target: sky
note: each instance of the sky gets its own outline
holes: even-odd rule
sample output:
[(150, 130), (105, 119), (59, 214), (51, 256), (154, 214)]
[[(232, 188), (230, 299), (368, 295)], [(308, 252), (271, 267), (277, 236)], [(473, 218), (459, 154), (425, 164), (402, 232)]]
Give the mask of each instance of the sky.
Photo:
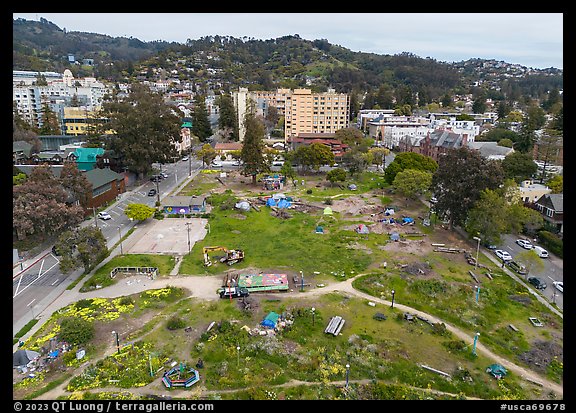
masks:
[(352, 51), (391, 55), (407, 52), (422, 57), (444, 62), (456, 62), (473, 58), (492, 59), (539, 69), (551, 67), (563, 69), (563, 13), (13, 13), (13, 17), (39, 21), (41, 17), (68, 31), (78, 31), (102, 34), (114, 37), (132, 37), (147, 42), (157, 40), (182, 43), (203, 37), (216, 35), (267, 40), (295, 34), (306, 40), (326, 39), (330, 44), (339, 45)]

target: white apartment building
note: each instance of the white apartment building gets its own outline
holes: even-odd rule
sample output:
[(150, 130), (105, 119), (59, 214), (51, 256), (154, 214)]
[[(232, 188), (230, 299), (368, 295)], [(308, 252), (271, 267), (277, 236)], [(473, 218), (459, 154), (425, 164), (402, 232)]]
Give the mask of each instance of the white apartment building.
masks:
[[(61, 77), (52, 72), (35, 72), (13, 71), (13, 100), (16, 104), (18, 112), (29, 123), (38, 127), (42, 126), (41, 116), (43, 103), (48, 103), (51, 109), (62, 119), (64, 106), (69, 106), (74, 96), (81, 106), (86, 106), (89, 110), (93, 110), (101, 106), (104, 96), (111, 92), (111, 88), (91, 77), (75, 79), (70, 70), (66, 69)], [(39, 73), (43, 75), (47, 81), (48, 86), (39, 86), (34, 84)]]
[(398, 116), (387, 114), (383, 114), (367, 123), (368, 131), (369, 136), (374, 139), (377, 145), (389, 148), (393, 148), (398, 146), (401, 140), (408, 136), (417, 140), (423, 139), (428, 133), (440, 129), (447, 130), (460, 135), (467, 135), (467, 143), (475, 142), (475, 137), (479, 134), (480, 128), (474, 121), (457, 121), (455, 117), (448, 119), (436, 119), (433, 115), (429, 118), (418, 116)]

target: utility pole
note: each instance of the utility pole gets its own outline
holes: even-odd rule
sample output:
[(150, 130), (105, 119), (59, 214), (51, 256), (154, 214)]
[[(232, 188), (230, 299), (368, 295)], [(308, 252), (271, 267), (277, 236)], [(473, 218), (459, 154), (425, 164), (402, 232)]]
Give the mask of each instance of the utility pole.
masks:
[(95, 227), (98, 229), (97, 217), (96, 216), (95, 207), (92, 207), (93, 211), (94, 219), (95, 223)]

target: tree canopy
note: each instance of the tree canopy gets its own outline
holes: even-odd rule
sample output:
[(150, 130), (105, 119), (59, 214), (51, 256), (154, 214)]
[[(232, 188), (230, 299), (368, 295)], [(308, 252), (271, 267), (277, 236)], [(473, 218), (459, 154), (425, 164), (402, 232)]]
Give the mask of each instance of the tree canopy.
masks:
[(434, 173), (438, 168), (438, 163), (430, 157), (414, 152), (402, 152), (395, 156), (394, 160), (388, 166), (385, 171), (384, 177), (386, 182), (392, 184), (398, 172), (408, 169), (423, 171)]

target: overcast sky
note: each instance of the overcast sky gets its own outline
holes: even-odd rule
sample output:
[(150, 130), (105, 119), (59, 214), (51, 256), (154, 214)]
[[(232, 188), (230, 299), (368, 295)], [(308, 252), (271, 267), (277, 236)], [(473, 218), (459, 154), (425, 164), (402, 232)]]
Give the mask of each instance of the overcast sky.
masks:
[(13, 17), (39, 21), (42, 17), (68, 31), (80, 31), (115, 36), (133, 37), (143, 41), (163, 40), (185, 43), (187, 39), (193, 40), (212, 35), (255, 38), (265, 40), (296, 34), (307, 40), (324, 39), (353, 51), (392, 55), (404, 52), (408, 52), (424, 58), (429, 57), (438, 61), (451, 62), (473, 58), (494, 59), (536, 68), (563, 67), (563, 13), (558, 13), (13, 13)]

